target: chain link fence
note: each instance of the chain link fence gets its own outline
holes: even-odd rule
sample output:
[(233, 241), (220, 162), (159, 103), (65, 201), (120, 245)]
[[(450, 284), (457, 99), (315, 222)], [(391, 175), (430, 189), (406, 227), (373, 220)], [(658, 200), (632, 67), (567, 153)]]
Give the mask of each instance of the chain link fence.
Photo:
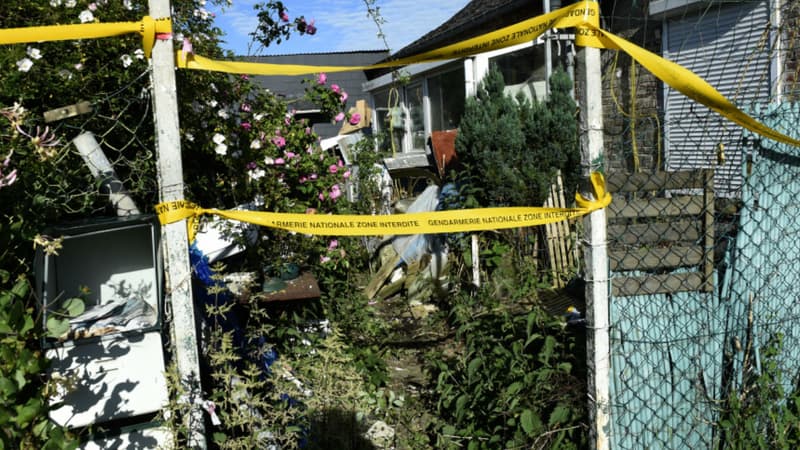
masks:
[[(657, 448), (748, 448), (761, 442), (772, 448), (789, 447), (798, 430), (793, 421), (800, 369), (800, 333), (793, 307), (800, 291), (798, 195), (800, 191), (800, 149), (756, 136), (667, 87), (623, 54), (604, 52), (604, 100), (607, 179), (615, 200), (607, 210), (610, 278), (611, 398), (611, 447), (620, 449)], [(697, 73), (743, 110), (767, 126), (797, 139), (800, 113), (795, 102), (797, 87), (797, 37), (798, 5), (794, 2), (745, 1), (732, 3), (707, 3), (670, 8), (667, 2), (618, 2), (604, 9), (606, 28)]]

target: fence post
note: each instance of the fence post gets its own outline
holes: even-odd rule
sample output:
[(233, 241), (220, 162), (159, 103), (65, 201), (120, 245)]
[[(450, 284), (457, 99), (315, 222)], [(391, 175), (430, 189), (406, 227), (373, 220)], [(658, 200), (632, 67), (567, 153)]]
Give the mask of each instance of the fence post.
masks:
[[(587, 349), (589, 412), (591, 425), (590, 438), (594, 448), (605, 450), (609, 448), (609, 432), (611, 424), (611, 417), (609, 393), (610, 372), (608, 261), (607, 256), (606, 209), (599, 209), (584, 217), (584, 252), (586, 289)], [(600, 49), (582, 46), (577, 56), (581, 60), (578, 65), (584, 72), (579, 84), (580, 110), (580, 138), (583, 174), (587, 180), (592, 171), (602, 171), (604, 166), (602, 92)], [(592, 190), (587, 187), (582, 194), (588, 198), (593, 198)]]
[[(168, 305), (172, 308), (171, 332), (173, 349), (182, 386), (190, 403), (190, 412), (187, 417), (188, 447), (194, 449), (206, 449), (202, 411), (199, 406), (200, 376), (197, 333), (194, 306), (191, 289), (190, 266), (187, 245), (188, 240), (186, 222), (180, 221), (162, 226), (162, 232), (165, 278), (165, 288)], [(171, 40), (156, 40), (152, 52), (151, 67), (160, 202), (183, 200), (184, 189), (175, 76), (174, 52)], [(149, 0), (149, 13), (154, 19), (170, 17), (170, 0)]]

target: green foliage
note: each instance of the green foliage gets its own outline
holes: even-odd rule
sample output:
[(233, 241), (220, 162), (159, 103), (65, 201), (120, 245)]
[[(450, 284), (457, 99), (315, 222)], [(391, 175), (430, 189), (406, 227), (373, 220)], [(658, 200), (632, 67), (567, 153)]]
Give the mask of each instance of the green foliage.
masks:
[(438, 448), (457, 448), (462, 446), (478, 449), (509, 448), (580, 448), (586, 444), (583, 366), (584, 357), (575, 336), (565, 332), (560, 323), (536, 307), (526, 313), (513, 313), (488, 290), (482, 288), (474, 296), (464, 292), (456, 297), (451, 316), (457, 335), (459, 350), (449, 357), (444, 354), (430, 355), (430, 373), (436, 381), (435, 392), (438, 411), (444, 423), (438, 430)]
[(48, 363), (40, 350), (36, 350), (35, 343), (41, 336), (36, 325), (34, 309), (29, 306), (31, 297), (30, 286), (24, 277), (11, 282), (8, 272), (0, 270), (0, 405), (5, 405), (0, 410), (0, 449), (76, 449), (77, 444), (68, 432), (51, 422), (48, 417), (48, 407), (45, 392), (54, 387), (47, 383), (43, 376)]
[(550, 78), (551, 93), (545, 101), (529, 101), (521, 96), (515, 99), (505, 94), (502, 73), (493, 67), (482, 83), (475, 97), (467, 99), (456, 142), (456, 150), (463, 168), (453, 173), (454, 180), (467, 188), (467, 194), (472, 195), (481, 206), (536, 206), (542, 204), (558, 170), (563, 174), (567, 190), (576, 187), (580, 166), (580, 158), (577, 129), (576, 105), (570, 96), (571, 82), (567, 74), (559, 69)]
[(316, 33), (316, 27), (313, 20), (307, 21), (303, 15), (291, 20), (286, 7), (281, 1), (258, 2), (253, 6), (257, 13), (258, 23), (255, 31), (250, 33), (251, 37), (264, 48), (268, 47), (273, 44), (279, 44), (283, 41), (289, 39), (293, 33), (313, 35)]
[(746, 368), (743, 387), (728, 393), (720, 419), (719, 426), (722, 433), (722, 442), (720, 448), (731, 449), (792, 449), (800, 447), (800, 390), (796, 384), (794, 390), (787, 394), (783, 377), (784, 371), (779, 367), (778, 359), (783, 349), (783, 335), (777, 334), (761, 350), (760, 373), (751, 372), (752, 367)]

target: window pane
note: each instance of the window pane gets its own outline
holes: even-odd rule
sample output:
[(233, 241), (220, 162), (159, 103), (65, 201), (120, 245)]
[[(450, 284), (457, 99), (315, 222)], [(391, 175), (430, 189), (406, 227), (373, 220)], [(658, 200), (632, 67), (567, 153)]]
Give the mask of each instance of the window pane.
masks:
[[(391, 97), (392, 104), (398, 103), (395, 108), (391, 108), (389, 90), (373, 93), (376, 117), (376, 129), (382, 139), (379, 146), (381, 150), (390, 150), (396, 152), (403, 152), (402, 144), (405, 133), (402, 117), (402, 107), (398, 99), (396, 91)], [(392, 140), (394, 141), (394, 149), (391, 144)]]
[(406, 90), (406, 104), (409, 114), (412, 150), (425, 150), (425, 135), (423, 109), (423, 95), (422, 84), (410, 85)]
[(432, 131), (444, 130), (457, 128), (459, 122), (464, 110), (465, 87), (464, 72), (460, 67), (459, 69), (448, 72), (432, 77), (428, 79), (428, 87), (431, 115)]
[(541, 100), (546, 97), (545, 50), (543, 45), (535, 45), (507, 54), (498, 56), (490, 59), (490, 65), (496, 65), (502, 73), (506, 85), (505, 92), (514, 97), (520, 92), (527, 97)]

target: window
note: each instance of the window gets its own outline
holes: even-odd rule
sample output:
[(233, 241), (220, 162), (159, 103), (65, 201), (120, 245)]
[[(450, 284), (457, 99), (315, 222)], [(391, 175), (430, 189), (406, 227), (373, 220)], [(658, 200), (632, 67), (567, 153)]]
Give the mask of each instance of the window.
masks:
[(425, 144), (426, 138), (423, 105), (424, 98), (423, 91), (423, 84), (420, 82), (408, 86), (405, 90), (406, 94), (406, 105), (408, 112), (409, 125), (408, 130), (411, 136), (410, 147), (411, 151), (425, 151)]
[(464, 110), (465, 87), (465, 79), (463, 69), (453, 70), (427, 79), (430, 107), (431, 131), (439, 131), (457, 128)]
[[(462, 66), (459, 64), (455, 69), (451, 65), (449, 70), (439, 71), (418, 79), (408, 85), (399, 87), (395, 90), (385, 89), (373, 92), (373, 102), (376, 115), (376, 128), (378, 132), (387, 132), (393, 129), (394, 149), (399, 152), (416, 153), (426, 152), (428, 139), (432, 131), (452, 129), (457, 127), (464, 110), (465, 92), (465, 79)], [(388, 135), (381, 144), (382, 148), (387, 149), (392, 147)]]
[(547, 78), (545, 60), (545, 45), (535, 45), (509, 53), (489, 58), (489, 65), (496, 65), (501, 72), (505, 83), (505, 93), (514, 97), (520, 93), (529, 99), (543, 100), (546, 96), (547, 88)]
[[(367, 89), (372, 92), (378, 132), (387, 131), (391, 125), (394, 132), (394, 151), (409, 153), (421, 153), (429, 151), (427, 143), (432, 132), (457, 128), (464, 112), (465, 98), (486, 72), (490, 64), (496, 65), (503, 74), (506, 85), (506, 93), (513, 96), (520, 94), (530, 99), (545, 99), (547, 90), (547, 78), (553, 67), (560, 66), (567, 68), (570, 41), (574, 38), (567, 34), (553, 34), (549, 40), (540, 39), (536, 41), (486, 53), (464, 60), (410, 66), (412, 81), (407, 85), (398, 87), (393, 91), (387, 87), (393, 81), (388, 74), (367, 83)], [(544, 42), (550, 42), (552, 48), (550, 65), (546, 60), (548, 53)], [(381, 144), (384, 149), (391, 148), (389, 139)], [(390, 98), (389, 92), (395, 92), (397, 96)], [(389, 108), (390, 103), (398, 107)]]
[[(399, 92), (395, 91), (385, 90), (373, 94), (374, 108), (376, 116), (376, 130), (383, 135), (384, 141), (380, 143), (381, 148), (386, 149), (392, 148), (396, 151), (402, 151), (405, 132), (405, 128), (402, 108), (402, 104), (399, 100)], [(391, 138), (394, 142), (394, 146), (392, 146)]]

